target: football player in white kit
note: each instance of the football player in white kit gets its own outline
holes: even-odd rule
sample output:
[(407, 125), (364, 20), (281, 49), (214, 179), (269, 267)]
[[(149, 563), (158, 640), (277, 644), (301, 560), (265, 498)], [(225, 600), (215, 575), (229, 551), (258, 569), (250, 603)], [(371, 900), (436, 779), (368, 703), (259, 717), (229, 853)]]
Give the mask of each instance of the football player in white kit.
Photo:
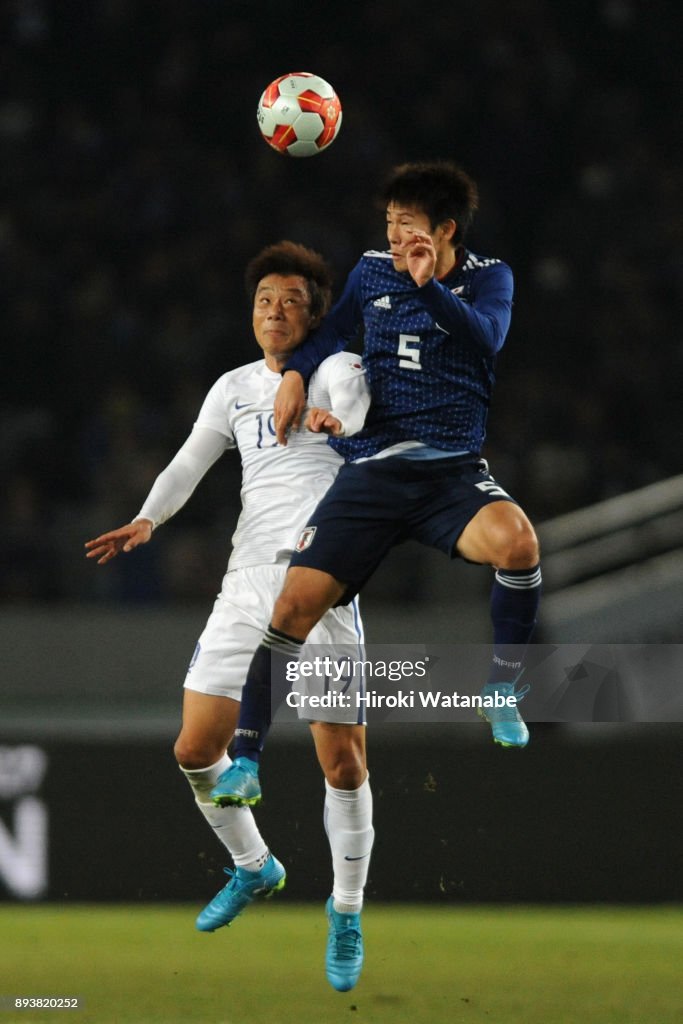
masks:
[[(347, 353), (334, 354), (321, 365), (310, 383), (307, 428), (293, 433), (287, 446), (278, 445), (273, 424), (273, 401), (286, 360), (330, 307), (331, 276), (324, 260), (308, 248), (286, 241), (264, 249), (248, 266), (245, 280), (253, 302), (253, 330), (265, 358), (227, 372), (210, 388), (189, 438), (156, 480), (138, 515), (131, 523), (86, 542), (87, 556), (101, 564), (150, 540), (154, 531), (184, 505), (203, 476), (225, 450), (238, 448), (242, 463), (241, 513), (232, 540), (232, 551), (220, 594), (198, 642), (184, 684), (183, 722), (174, 750), (179, 766), (190, 784), (200, 811), (233, 858), (234, 870), (225, 868), (231, 880), (197, 917), (197, 928), (207, 932), (230, 923), (256, 895), (266, 895), (284, 886), (285, 868), (268, 850), (249, 807), (216, 807), (208, 793), (231, 762), (227, 753), (237, 722), (241, 690), (251, 658), (268, 624), (271, 608), (282, 586), (291, 553), (308, 516), (332, 482), (343, 460), (327, 443), (326, 434), (352, 434), (361, 428), (370, 400), (361, 359)], [(324, 819), (332, 853), (334, 902), (341, 912), (357, 913), (361, 906), (373, 840), (372, 801), (366, 764), (365, 728), (355, 708), (318, 712), (329, 720), (310, 722), (317, 755), (325, 777)], [(358, 646), (364, 642), (357, 601), (329, 611), (308, 638), (310, 644)]]

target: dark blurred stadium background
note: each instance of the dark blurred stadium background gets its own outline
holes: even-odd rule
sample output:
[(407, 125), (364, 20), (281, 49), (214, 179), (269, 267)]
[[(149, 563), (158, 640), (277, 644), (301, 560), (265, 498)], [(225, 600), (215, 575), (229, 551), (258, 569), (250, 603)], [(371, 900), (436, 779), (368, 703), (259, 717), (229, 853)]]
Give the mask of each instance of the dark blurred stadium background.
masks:
[[(154, 478), (188, 433), (204, 394), (217, 375), (255, 356), (242, 280), (245, 263), (262, 245), (286, 237), (314, 246), (332, 260), (339, 285), (362, 249), (383, 244), (383, 219), (374, 206), (374, 188), (392, 163), (425, 157), (455, 157), (479, 180), (483, 202), (470, 246), (510, 262), (517, 278), (513, 328), (501, 357), (486, 453), (496, 474), (540, 526), (546, 557), (547, 597), (540, 635), (552, 641), (677, 642), (683, 613), (682, 342), (681, 329), (683, 198), (681, 147), (680, 5), (666, 0), (481, 0), (477, 3), (258, 4), (245, 0), (88, 1), (9, 0), (0, 10), (0, 264), (2, 363), (0, 382), (0, 630), (4, 655), (0, 810), (19, 847), (18, 802), (39, 791), (50, 816), (52, 877), (33, 896), (197, 895), (198, 878), (184, 886), (182, 865), (208, 842), (169, 757), (186, 661), (220, 583), (239, 502), (238, 460), (227, 458), (203, 481), (191, 502), (145, 549), (102, 570), (83, 560), (83, 540), (133, 517)], [(459, 793), (486, 783), (487, 819), (472, 828), (478, 800), (447, 826), (448, 797), (435, 818), (433, 844), (444, 857), (461, 834), (483, 837), (452, 884), (432, 865), (414, 895), (427, 899), (461, 892), (465, 898), (665, 898), (674, 896), (673, 846), (663, 818), (675, 784), (678, 729), (593, 727), (539, 731), (519, 777), (480, 732), (467, 728), (440, 740), (423, 776), (461, 769)], [(369, 640), (486, 640), (488, 573), (408, 548), (396, 551), (367, 590), (364, 611)], [(182, 852), (155, 825), (131, 864), (160, 856), (162, 880), (136, 883), (133, 870), (108, 883), (64, 881), (90, 792), (70, 788), (108, 759), (93, 819), (103, 820), (114, 790), (121, 819), (144, 831), (149, 786), (169, 785), (166, 821), (184, 822)], [(332, 81), (343, 102), (345, 124), (333, 148), (313, 160), (285, 160), (260, 140), (255, 119), (257, 97), (271, 79), (290, 70), (311, 70)], [(540, 870), (521, 873), (540, 831), (518, 844), (521, 809), (542, 807), (546, 825), (562, 792), (556, 827), (544, 830), (548, 865), (581, 851), (588, 858), (564, 889)], [(375, 782), (393, 813), (400, 816), (404, 736), (379, 742)], [(646, 812), (660, 869), (655, 876), (640, 872), (634, 822)], [(489, 883), (502, 848), (515, 877)], [(600, 821), (613, 842), (602, 860), (593, 826)], [(296, 770), (317, 780), (310, 752)], [(26, 768), (17, 768), (17, 748), (33, 749)], [(146, 766), (144, 780), (128, 777), (139, 756)], [(15, 896), (6, 861), (0, 883)], [(614, 875), (619, 848), (632, 858)], [(602, 766), (596, 777), (585, 768), (594, 756)], [(394, 847), (384, 838), (388, 874)]]

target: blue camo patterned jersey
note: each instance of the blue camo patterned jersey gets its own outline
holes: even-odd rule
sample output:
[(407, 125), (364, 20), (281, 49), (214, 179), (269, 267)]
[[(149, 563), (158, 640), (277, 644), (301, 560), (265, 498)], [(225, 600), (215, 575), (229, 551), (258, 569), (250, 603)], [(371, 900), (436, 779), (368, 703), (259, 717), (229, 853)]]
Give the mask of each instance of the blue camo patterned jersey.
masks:
[(326, 356), (345, 347), (364, 326), (364, 358), (373, 401), (362, 432), (348, 438), (330, 439), (332, 446), (349, 461), (370, 457), (400, 442), (416, 441), (443, 451), (479, 453), (485, 437), (486, 420), (494, 381), (495, 358), (505, 339), (510, 323), (513, 288), (511, 268), (499, 260), (483, 258), (463, 249), (453, 269), (440, 281), (433, 279), (419, 289), (408, 273), (395, 271), (389, 252), (366, 252), (351, 273), (340, 298), (321, 325), (292, 357), (287, 366), (308, 376)]

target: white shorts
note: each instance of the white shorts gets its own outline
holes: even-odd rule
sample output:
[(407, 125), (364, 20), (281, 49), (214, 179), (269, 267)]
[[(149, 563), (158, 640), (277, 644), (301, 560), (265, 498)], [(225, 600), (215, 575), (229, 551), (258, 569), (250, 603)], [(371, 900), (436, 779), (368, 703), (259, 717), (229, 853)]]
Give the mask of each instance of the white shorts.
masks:
[[(232, 570), (225, 575), (220, 593), (198, 641), (185, 678), (184, 687), (205, 694), (229, 697), (239, 702), (252, 657), (268, 626), (275, 601), (281, 590), (287, 569), (286, 565), (275, 564)], [(333, 648), (344, 651), (346, 655), (362, 658), (364, 637), (357, 599), (350, 604), (330, 609), (310, 633), (301, 653), (301, 662)], [(360, 710), (354, 692), (363, 688), (361, 680), (344, 685), (348, 694), (342, 707), (312, 708), (308, 700), (296, 701), (300, 706), (296, 713), (301, 719), (351, 724), (364, 724), (365, 710)], [(291, 686), (295, 693), (321, 696), (324, 689), (322, 679), (315, 677), (299, 680)]]

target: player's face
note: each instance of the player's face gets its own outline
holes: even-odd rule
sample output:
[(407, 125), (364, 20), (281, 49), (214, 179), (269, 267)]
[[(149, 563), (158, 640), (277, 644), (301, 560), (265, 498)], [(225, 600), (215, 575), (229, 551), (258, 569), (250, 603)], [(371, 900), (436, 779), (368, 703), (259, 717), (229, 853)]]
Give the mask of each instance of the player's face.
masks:
[(387, 237), (394, 267), (399, 272), (408, 271), (405, 253), (412, 240), (416, 231), (427, 233), (432, 239), (437, 255), (437, 266), (450, 256), (452, 261), (452, 251), (448, 254), (451, 232), (446, 234), (441, 226), (433, 227), (428, 216), (419, 207), (389, 202), (386, 212)]
[(316, 323), (310, 312), (310, 292), (305, 278), (299, 275), (270, 274), (261, 279), (256, 290), (253, 311), (253, 329), (257, 342), (264, 352), (267, 364), (271, 369), (279, 370), (293, 350), (302, 342)]

